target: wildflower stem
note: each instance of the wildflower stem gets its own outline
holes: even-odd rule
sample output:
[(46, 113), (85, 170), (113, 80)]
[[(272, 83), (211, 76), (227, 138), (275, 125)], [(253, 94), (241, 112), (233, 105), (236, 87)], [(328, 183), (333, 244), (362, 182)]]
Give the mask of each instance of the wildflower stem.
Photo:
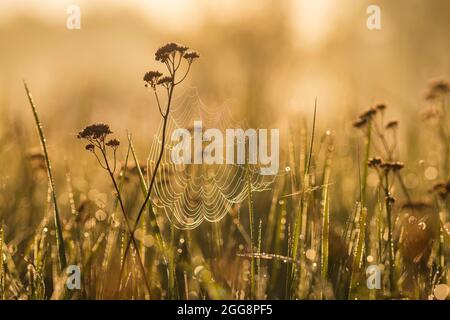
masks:
[[(145, 269), (139, 250), (137, 243), (134, 237), (134, 231), (132, 231), (126, 213), (119, 187), (118, 186), (113, 172), (110, 167), (107, 157), (105, 149), (101, 149), (102, 154), (105, 162), (106, 167), (112, 181), (121, 210), (130, 239), (129, 241), (132, 242), (135, 248), (138, 260), (141, 270), (149, 297), (150, 297), (151, 291), (149, 283), (147, 278)], [(122, 280), (119, 278), (119, 282)], [(126, 258), (124, 256), (124, 261)]]
[(392, 207), (391, 196), (389, 190), (389, 174), (386, 170), (385, 177), (385, 197), (386, 213), (388, 232), (388, 247), (389, 269), (389, 278), (391, 295), (394, 295), (396, 291), (395, 274), (394, 276), (395, 271), (394, 256), (394, 246), (392, 236)]

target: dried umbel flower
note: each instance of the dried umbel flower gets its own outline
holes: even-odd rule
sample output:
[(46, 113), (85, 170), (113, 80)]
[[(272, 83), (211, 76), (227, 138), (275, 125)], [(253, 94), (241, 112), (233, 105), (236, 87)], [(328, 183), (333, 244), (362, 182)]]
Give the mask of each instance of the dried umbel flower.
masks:
[(109, 127), (109, 125), (102, 123), (96, 123), (98, 124), (93, 124), (86, 127), (81, 131), (78, 133), (77, 137), (80, 139), (89, 139), (87, 140), (95, 139), (104, 140), (106, 136), (112, 133), (112, 132)]
[(390, 171), (390, 170), (394, 171), (398, 171), (402, 169), (404, 166), (405, 165), (401, 162), (397, 162), (399, 161), (395, 162), (384, 162), (379, 166), (386, 171)]
[(358, 118), (353, 124), (353, 126), (357, 128), (361, 128), (365, 126), (376, 114), (378, 110), (375, 108), (369, 108), (358, 116)]
[(385, 127), (387, 128), (385, 129), (396, 129), (398, 126), (398, 121), (394, 121), (396, 120), (392, 121), (391, 121), (387, 123)]
[(367, 119), (363, 118), (358, 118), (353, 124), (354, 127), (356, 128), (360, 128), (364, 127), (367, 123)]
[(450, 92), (450, 86), (449, 81), (443, 78), (436, 78), (438, 79), (433, 79), (429, 81), (428, 88), (425, 90), (424, 94), (424, 98), (427, 100), (431, 101), (443, 96)]
[(150, 86), (153, 88), (155, 88), (156, 84), (157, 84), (159, 79), (162, 75), (163, 74), (157, 71), (148, 71), (150, 72), (146, 72), (143, 79), (146, 83), (146, 86)]
[(198, 52), (194, 51), (190, 51), (186, 53), (185, 53), (183, 57), (189, 62), (190, 65), (192, 62), (200, 57), (200, 54)]
[(87, 144), (85, 147), (86, 150), (92, 152), (94, 152), (95, 146), (92, 144)]
[(166, 62), (168, 58), (172, 55), (174, 56), (178, 51), (182, 56), (188, 49), (188, 47), (175, 43), (171, 42), (173, 43), (168, 43), (157, 50), (155, 54), (155, 58), (157, 61)]
[(382, 103), (378, 104), (375, 106), (376, 109), (380, 111), (384, 111), (386, 109), (386, 105)]
[(108, 146), (114, 149), (118, 148), (119, 144), (120, 146), (120, 142), (119, 140), (114, 138), (115, 139), (112, 139), (107, 142), (106, 141), (106, 146)]
[(370, 107), (372, 108), (369, 108), (361, 114), (360, 114), (359, 118), (365, 118), (369, 120), (370, 119), (377, 113), (377, 110), (378, 109)]
[[(112, 133), (108, 124), (98, 123), (86, 127), (78, 133), (78, 138), (87, 140), (89, 143), (85, 147), (86, 150), (94, 154), (95, 157), (101, 166), (103, 168), (109, 171), (115, 172), (116, 164), (116, 150), (120, 144), (119, 140), (114, 138), (109, 140), (105, 142), (106, 137)], [(110, 168), (107, 156), (107, 146), (113, 149), (114, 160), (113, 165), (113, 169)], [(101, 155), (103, 159), (99, 158), (96, 152), (97, 148), (99, 150)]]
[(431, 80), (429, 84), (429, 88), (434, 92), (440, 94), (445, 94), (449, 92), (450, 92), (450, 87), (449, 82), (445, 79), (441, 79), (435, 79)]
[(161, 78), (160, 78), (157, 83), (159, 85), (161, 85), (167, 88), (172, 84), (173, 80), (173, 78), (169, 76), (165, 76)]
[(370, 158), (368, 162), (369, 167), (376, 168), (380, 166), (383, 162), (381, 158), (379, 157), (372, 157), (374, 158)]

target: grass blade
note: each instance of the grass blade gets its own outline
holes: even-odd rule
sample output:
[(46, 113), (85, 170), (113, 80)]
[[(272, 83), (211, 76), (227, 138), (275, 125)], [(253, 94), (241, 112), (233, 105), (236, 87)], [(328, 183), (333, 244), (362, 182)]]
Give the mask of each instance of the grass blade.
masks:
[(46, 141), (42, 125), (39, 119), (38, 115), (37, 110), (26, 82), (24, 80), (24, 86), (33, 115), (44, 155), (47, 173), (52, 194), (52, 198), (54, 209), (54, 219), (56, 231), (56, 239), (59, 261), (60, 271), (65, 270), (67, 266), (66, 253), (62, 231), (61, 221), (58, 207), (56, 194), (54, 181), (50, 162), (47, 149)]

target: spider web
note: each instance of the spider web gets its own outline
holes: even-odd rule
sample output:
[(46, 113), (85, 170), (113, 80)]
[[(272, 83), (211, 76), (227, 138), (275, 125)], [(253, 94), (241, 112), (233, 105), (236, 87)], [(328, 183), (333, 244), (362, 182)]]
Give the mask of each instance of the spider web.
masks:
[[(189, 129), (192, 137), (194, 121), (202, 121), (203, 132), (209, 128), (218, 128), (224, 136), (225, 144), (225, 129), (241, 128), (245, 130), (247, 126), (232, 119), (229, 109), (226, 104), (214, 109), (204, 105), (195, 88), (191, 88), (173, 101), (167, 125), (165, 150), (156, 177), (152, 198), (155, 206), (164, 212), (169, 221), (178, 229), (193, 229), (199, 226), (205, 220), (212, 223), (220, 221), (233, 207), (245, 200), (248, 194), (249, 183), (251, 192), (260, 192), (269, 190), (277, 175), (260, 175), (260, 165), (248, 164), (225, 164), (225, 158), (222, 164), (174, 164), (171, 158), (171, 151), (178, 142), (172, 142), (171, 137), (173, 130), (180, 128)], [(153, 172), (161, 147), (163, 121), (161, 121), (152, 142), (148, 160), (149, 172)]]

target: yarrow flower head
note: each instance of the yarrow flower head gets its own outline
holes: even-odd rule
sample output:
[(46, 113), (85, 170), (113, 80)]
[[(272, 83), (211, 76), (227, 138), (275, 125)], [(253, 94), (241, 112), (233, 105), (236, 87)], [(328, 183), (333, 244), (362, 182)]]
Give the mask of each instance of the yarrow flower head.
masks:
[(375, 168), (381, 165), (383, 161), (382, 160), (380, 157), (372, 157), (374, 158), (370, 158), (368, 162), (369, 167)]
[(386, 124), (386, 129), (396, 129), (398, 126), (398, 121), (394, 121), (396, 120), (392, 121), (391, 121)]
[(93, 124), (86, 127), (81, 131), (78, 133), (77, 137), (80, 139), (86, 139), (90, 140), (93, 139), (97, 139), (104, 140), (106, 136), (112, 133), (110, 129), (109, 125), (102, 123), (96, 123), (98, 124)]
[(424, 92), (424, 96), (425, 100), (427, 100), (432, 101), (449, 93), (450, 91), (450, 86), (449, 81), (443, 78), (437, 78), (430, 80), (430, 81), (427, 88)]
[(190, 52), (186, 52), (183, 57), (189, 62), (190, 65), (192, 62), (200, 57), (200, 54), (198, 52), (194, 51), (188, 51)]
[(357, 128), (361, 128), (365, 126), (376, 114), (378, 110), (385, 110), (383, 109), (378, 109), (378, 107), (371, 107), (369, 108), (358, 116), (357, 120), (353, 123), (353, 126)]
[(396, 162), (384, 162), (380, 164), (380, 167), (384, 169), (386, 171), (390, 171), (390, 170), (394, 171), (398, 171), (402, 169), (403, 169), (404, 165), (402, 162), (398, 162), (398, 161)]
[(165, 76), (161, 78), (160, 78), (157, 83), (158, 85), (162, 85), (166, 87), (167, 87), (172, 83), (173, 79), (173, 78), (169, 76)]
[(112, 139), (107, 142), (106, 141), (106, 146), (108, 146), (114, 149), (115, 149), (120, 145), (120, 141), (119, 140), (114, 138), (115, 139)]
[(146, 72), (143, 79), (146, 83), (146, 86), (150, 86), (149, 85), (153, 88), (155, 88), (156, 84), (157, 84), (159, 79), (162, 75), (163, 74), (158, 71), (150, 71)]
[(92, 152), (94, 152), (95, 146), (92, 144), (87, 144), (85, 147), (86, 150)]
[(385, 104), (383, 103), (379, 103), (381, 104), (377, 104), (375, 108), (380, 111), (383, 111), (387, 108)]
[(173, 57), (178, 51), (182, 56), (188, 49), (188, 47), (175, 43), (171, 42), (161, 47), (157, 50), (155, 54), (155, 58), (157, 61), (166, 62), (168, 58), (172, 55)]

